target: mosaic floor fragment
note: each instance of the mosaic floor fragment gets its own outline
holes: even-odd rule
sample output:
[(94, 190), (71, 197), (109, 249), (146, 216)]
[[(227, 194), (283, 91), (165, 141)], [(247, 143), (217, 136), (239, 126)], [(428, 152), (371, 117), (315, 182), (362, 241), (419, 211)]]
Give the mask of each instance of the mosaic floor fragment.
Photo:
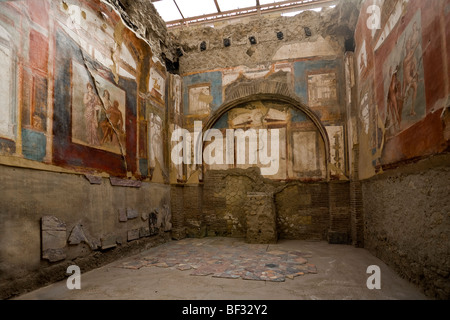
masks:
[(268, 246), (242, 243), (224, 244), (211, 243), (207, 241), (198, 241), (198, 239), (187, 239), (180, 241), (172, 242), (150, 250), (147, 255), (131, 261), (124, 262), (116, 267), (136, 270), (145, 267), (171, 268), (186, 272), (193, 276), (211, 276), (217, 278), (280, 282), (307, 274), (317, 274), (317, 269), (315, 265), (308, 263), (307, 258), (311, 257), (311, 253), (294, 250), (285, 251), (280, 250), (267, 251)]

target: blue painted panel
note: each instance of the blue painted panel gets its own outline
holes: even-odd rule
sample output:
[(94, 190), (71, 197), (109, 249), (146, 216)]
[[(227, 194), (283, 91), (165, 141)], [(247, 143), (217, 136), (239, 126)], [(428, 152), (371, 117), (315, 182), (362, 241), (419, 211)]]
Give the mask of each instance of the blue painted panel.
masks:
[(46, 154), (46, 142), (47, 144), (46, 136), (42, 133), (23, 128), (22, 131), (22, 143), (23, 153), (24, 157), (30, 160), (43, 161)]
[[(295, 85), (294, 89), (296, 94), (301, 98), (304, 103), (308, 104), (308, 73), (314, 72), (318, 71), (322, 69), (335, 69), (338, 75), (343, 73), (342, 67), (343, 69), (342, 63), (338, 60), (321, 60), (317, 61), (301, 61), (294, 63), (294, 69)], [(341, 91), (343, 82), (338, 80), (338, 91)], [(340, 98), (345, 95), (339, 94)]]
[(147, 177), (148, 175), (148, 160), (146, 159), (139, 159), (139, 167), (141, 174), (143, 177)]

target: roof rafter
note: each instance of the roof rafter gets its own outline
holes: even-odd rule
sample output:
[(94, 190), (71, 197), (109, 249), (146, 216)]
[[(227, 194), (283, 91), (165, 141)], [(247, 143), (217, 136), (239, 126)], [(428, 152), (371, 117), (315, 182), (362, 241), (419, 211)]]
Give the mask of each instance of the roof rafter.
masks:
[(221, 10), (219, 5), (217, 1), (218, 0), (214, 0), (214, 2), (216, 6), (218, 13), (221, 13)]
[(173, 0), (173, 1), (179, 12), (184, 22), (186, 20), (176, 1), (177, 0)]

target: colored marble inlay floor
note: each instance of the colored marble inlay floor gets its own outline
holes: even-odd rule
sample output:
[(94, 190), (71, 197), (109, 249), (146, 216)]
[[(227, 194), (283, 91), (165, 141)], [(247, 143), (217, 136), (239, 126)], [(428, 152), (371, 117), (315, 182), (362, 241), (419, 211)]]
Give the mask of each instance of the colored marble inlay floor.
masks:
[(268, 245), (250, 244), (239, 242), (232, 243), (217, 241), (193, 239), (183, 239), (185, 240), (169, 243), (152, 249), (144, 255), (118, 265), (119, 268), (138, 269), (145, 267), (171, 268), (186, 272), (193, 276), (209, 276), (222, 278), (281, 282), (299, 276), (318, 273), (315, 265), (308, 263), (307, 258), (311, 257), (311, 253), (294, 250), (270, 250)]

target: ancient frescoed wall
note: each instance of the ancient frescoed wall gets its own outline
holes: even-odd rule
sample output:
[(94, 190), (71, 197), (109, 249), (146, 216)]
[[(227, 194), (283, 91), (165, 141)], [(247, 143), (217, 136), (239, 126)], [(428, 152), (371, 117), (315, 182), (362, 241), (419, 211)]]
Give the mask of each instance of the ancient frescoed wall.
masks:
[[(267, 82), (276, 83), (288, 89), (280, 95), (294, 95), (301, 105), (311, 111), (327, 132), (327, 142), (318, 132), (317, 124), (313, 123), (309, 116), (291, 106), (275, 101), (255, 101), (246, 105), (238, 105), (218, 118), (212, 128), (221, 130), (224, 137), (227, 129), (241, 130), (280, 128), (280, 151), (282, 169), (271, 175), (274, 180), (305, 179), (327, 179), (327, 167), (333, 179), (349, 179), (349, 169), (347, 142), (347, 114), (346, 105), (347, 93), (343, 56), (334, 56), (328, 57), (317, 57), (271, 64), (267, 67), (249, 68), (245, 66), (207, 71), (183, 76), (184, 127), (193, 133), (196, 120), (204, 124), (221, 111), (220, 107), (234, 99), (233, 94), (239, 86), (252, 86), (256, 93), (265, 93)], [(240, 167), (236, 165), (224, 166), (226, 158), (219, 166), (206, 166), (207, 169), (219, 169)], [(330, 145), (330, 163), (328, 163), (324, 144)], [(195, 168), (187, 172), (186, 181), (195, 173)]]
[[(449, 85), (448, 74), (448, 65), (449, 59), (445, 45), (448, 41), (448, 32), (446, 26), (448, 19), (448, 1), (425, 1), (405, 0), (386, 3), (378, 1), (364, 3), (356, 34), (357, 52), (357, 67), (359, 120), (361, 124), (360, 141), (360, 178), (367, 178), (382, 170), (401, 162), (442, 152), (448, 148), (448, 139), (445, 135), (448, 125), (447, 113)], [(379, 8), (380, 26), (368, 27), (378, 15), (377, 10), (372, 13), (372, 8)]]
[[(0, 128), (0, 152), (5, 157), (2, 162), (14, 162), (14, 158), (31, 160), (29, 167), (38, 162), (76, 171), (152, 180), (156, 175), (156, 182), (168, 181), (168, 164), (166, 151), (159, 139), (167, 139), (164, 132), (166, 117), (166, 92), (167, 72), (164, 66), (153, 53), (149, 45), (125, 26), (120, 17), (112, 7), (100, 2), (65, 1), (53, 2), (42, 0), (37, 5), (33, 2), (16, 3), (10, 0), (2, 3), (2, 15), (0, 21), (0, 33), (2, 80), (1, 94), (4, 99)], [(149, 140), (156, 141), (156, 146), (148, 147)]]
[[(182, 82), (182, 97), (184, 116), (184, 128), (193, 133), (195, 122), (200, 120), (204, 124), (220, 112), (222, 107), (237, 97), (233, 95), (239, 86), (251, 86), (256, 91), (251, 94), (267, 93), (266, 81), (288, 89), (278, 94), (296, 97), (301, 105), (312, 111), (326, 132), (327, 141), (318, 135), (313, 123), (304, 114), (288, 111), (279, 124), (283, 127), (281, 140), (282, 169), (271, 177), (276, 180), (327, 179), (348, 179), (350, 175), (349, 150), (347, 144), (348, 131), (347, 110), (347, 101), (352, 88), (345, 84), (353, 73), (345, 74), (345, 52), (352, 49), (345, 45), (351, 37), (358, 13), (357, 3), (349, 2), (334, 9), (328, 8), (320, 12), (306, 11), (296, 16), (267, 19), (257, 19), (231, 25), (219, 25), (215, 28), (197, 27), (169, 30), (182, 54), (179, 59)], [(229, 121), (243, 110), (234, 110), (222, 115), (213, 126), (224, 134), (226, 130), (239, 127)], [(195, 183), (202, 179), (202, 170), (198, 164), (184, 167), (184, 182)], [(206, 164), (207, 169), (239, 168), (236, 164), (210, 166)], [(261, 107), (262, 112), (276, 109), (266, 105)], [(236, 109), (244, 109), (248, 107), (236, 105)], [(252, 117), (243, 113), (240, 118)], [(253, 123), (245, 128), (255, 127)], [(251, 42), (252, 36), (256, 41)]]
[[(180, 58), (182, 118), (174, 127), (186, 130), (184, 139), (176, 139), (172, 144), (176, 159), (186, 140), (188, 145), (183, 151), (189, 151), (188, 163), (181, 167), (172, 166), (171, 180), (180, 183), (172, 188), (172, 196), (180, 200), (173, 206), (174, 226), (177, 237), (222, 236), (245, 237), (250, 227), (244, 209), (252, 192), (261, 192), (272, 201), (276, 219), (277, 237), (288, 239), (317, 239), (340, 243), (351, 243), (349, 187), (348, 182), (351, 176), (350, 151), (348, 147), (349, 132), (356, 132), (355, 123), (349, 120), (354, 85), (352, 51), (345, 44), (351, 35), (351, 25), (356, 22), (357, 4), (341, 5), (337, 10), (327, 9), (321, 13), (307, 12), (291, 18), (257, 19), (244, 23), (214, 28), (189, 28), (170, 31), (183, 54)], [(199, 162), (195, 161), (198, 128), (208, 130), (200, 143), (202, 147)], [(341, 182), (332, 187), (327, 183), (332, 180)], [(276, 137), (277, 145), (271, 145), (271, 136)], [(249, 36), (255, 36), (256, 44), (249, 42)], [(329, 22), (336, 18), (336, 23)]]
[(417, 284), (431, 297), (445, 299), (449, 298), (448, 273), (449, 246), (448, 187), (448, 161), (449, 139), (448, 133), (449, 83), (449, 25), (450, 1), (437, 1), (398, 0), (394, 1), (364, 1), (356, 32), (356, 48), (357, 110), (359, 126), (359, 176), (362, 180), (362, 201), (364, 212), (364, 239), (365, 247), (411, 281)]
[[(181, 105), (181, 97), (168, 101), (166, 86), (174, 86), (160, 57), (155, 56), (149, 41), (139, 36), (126, 26), (114, 8), (104, 2), (79, 0), (63, 1), (40, 0), (36, 1), (1, 1), (0, 6), (0, 160), (2, 191), (0, 217), (0, 261), (2, 279), (24, 278), (40, 268), (52, 267), (56, 264), (111, 248), (131, 245), (134, 240), (151, 241), (155, 235), (159, 237), (171, 230), (169, 175), (169, 162), (167, 142), (167, 105)], [(1, 287), (1, 295), (7, 294), (11, 287)], [(63, 278), (65, 269), (58, 273)], [(178, 80), (178, 91), (182, 88)]]

